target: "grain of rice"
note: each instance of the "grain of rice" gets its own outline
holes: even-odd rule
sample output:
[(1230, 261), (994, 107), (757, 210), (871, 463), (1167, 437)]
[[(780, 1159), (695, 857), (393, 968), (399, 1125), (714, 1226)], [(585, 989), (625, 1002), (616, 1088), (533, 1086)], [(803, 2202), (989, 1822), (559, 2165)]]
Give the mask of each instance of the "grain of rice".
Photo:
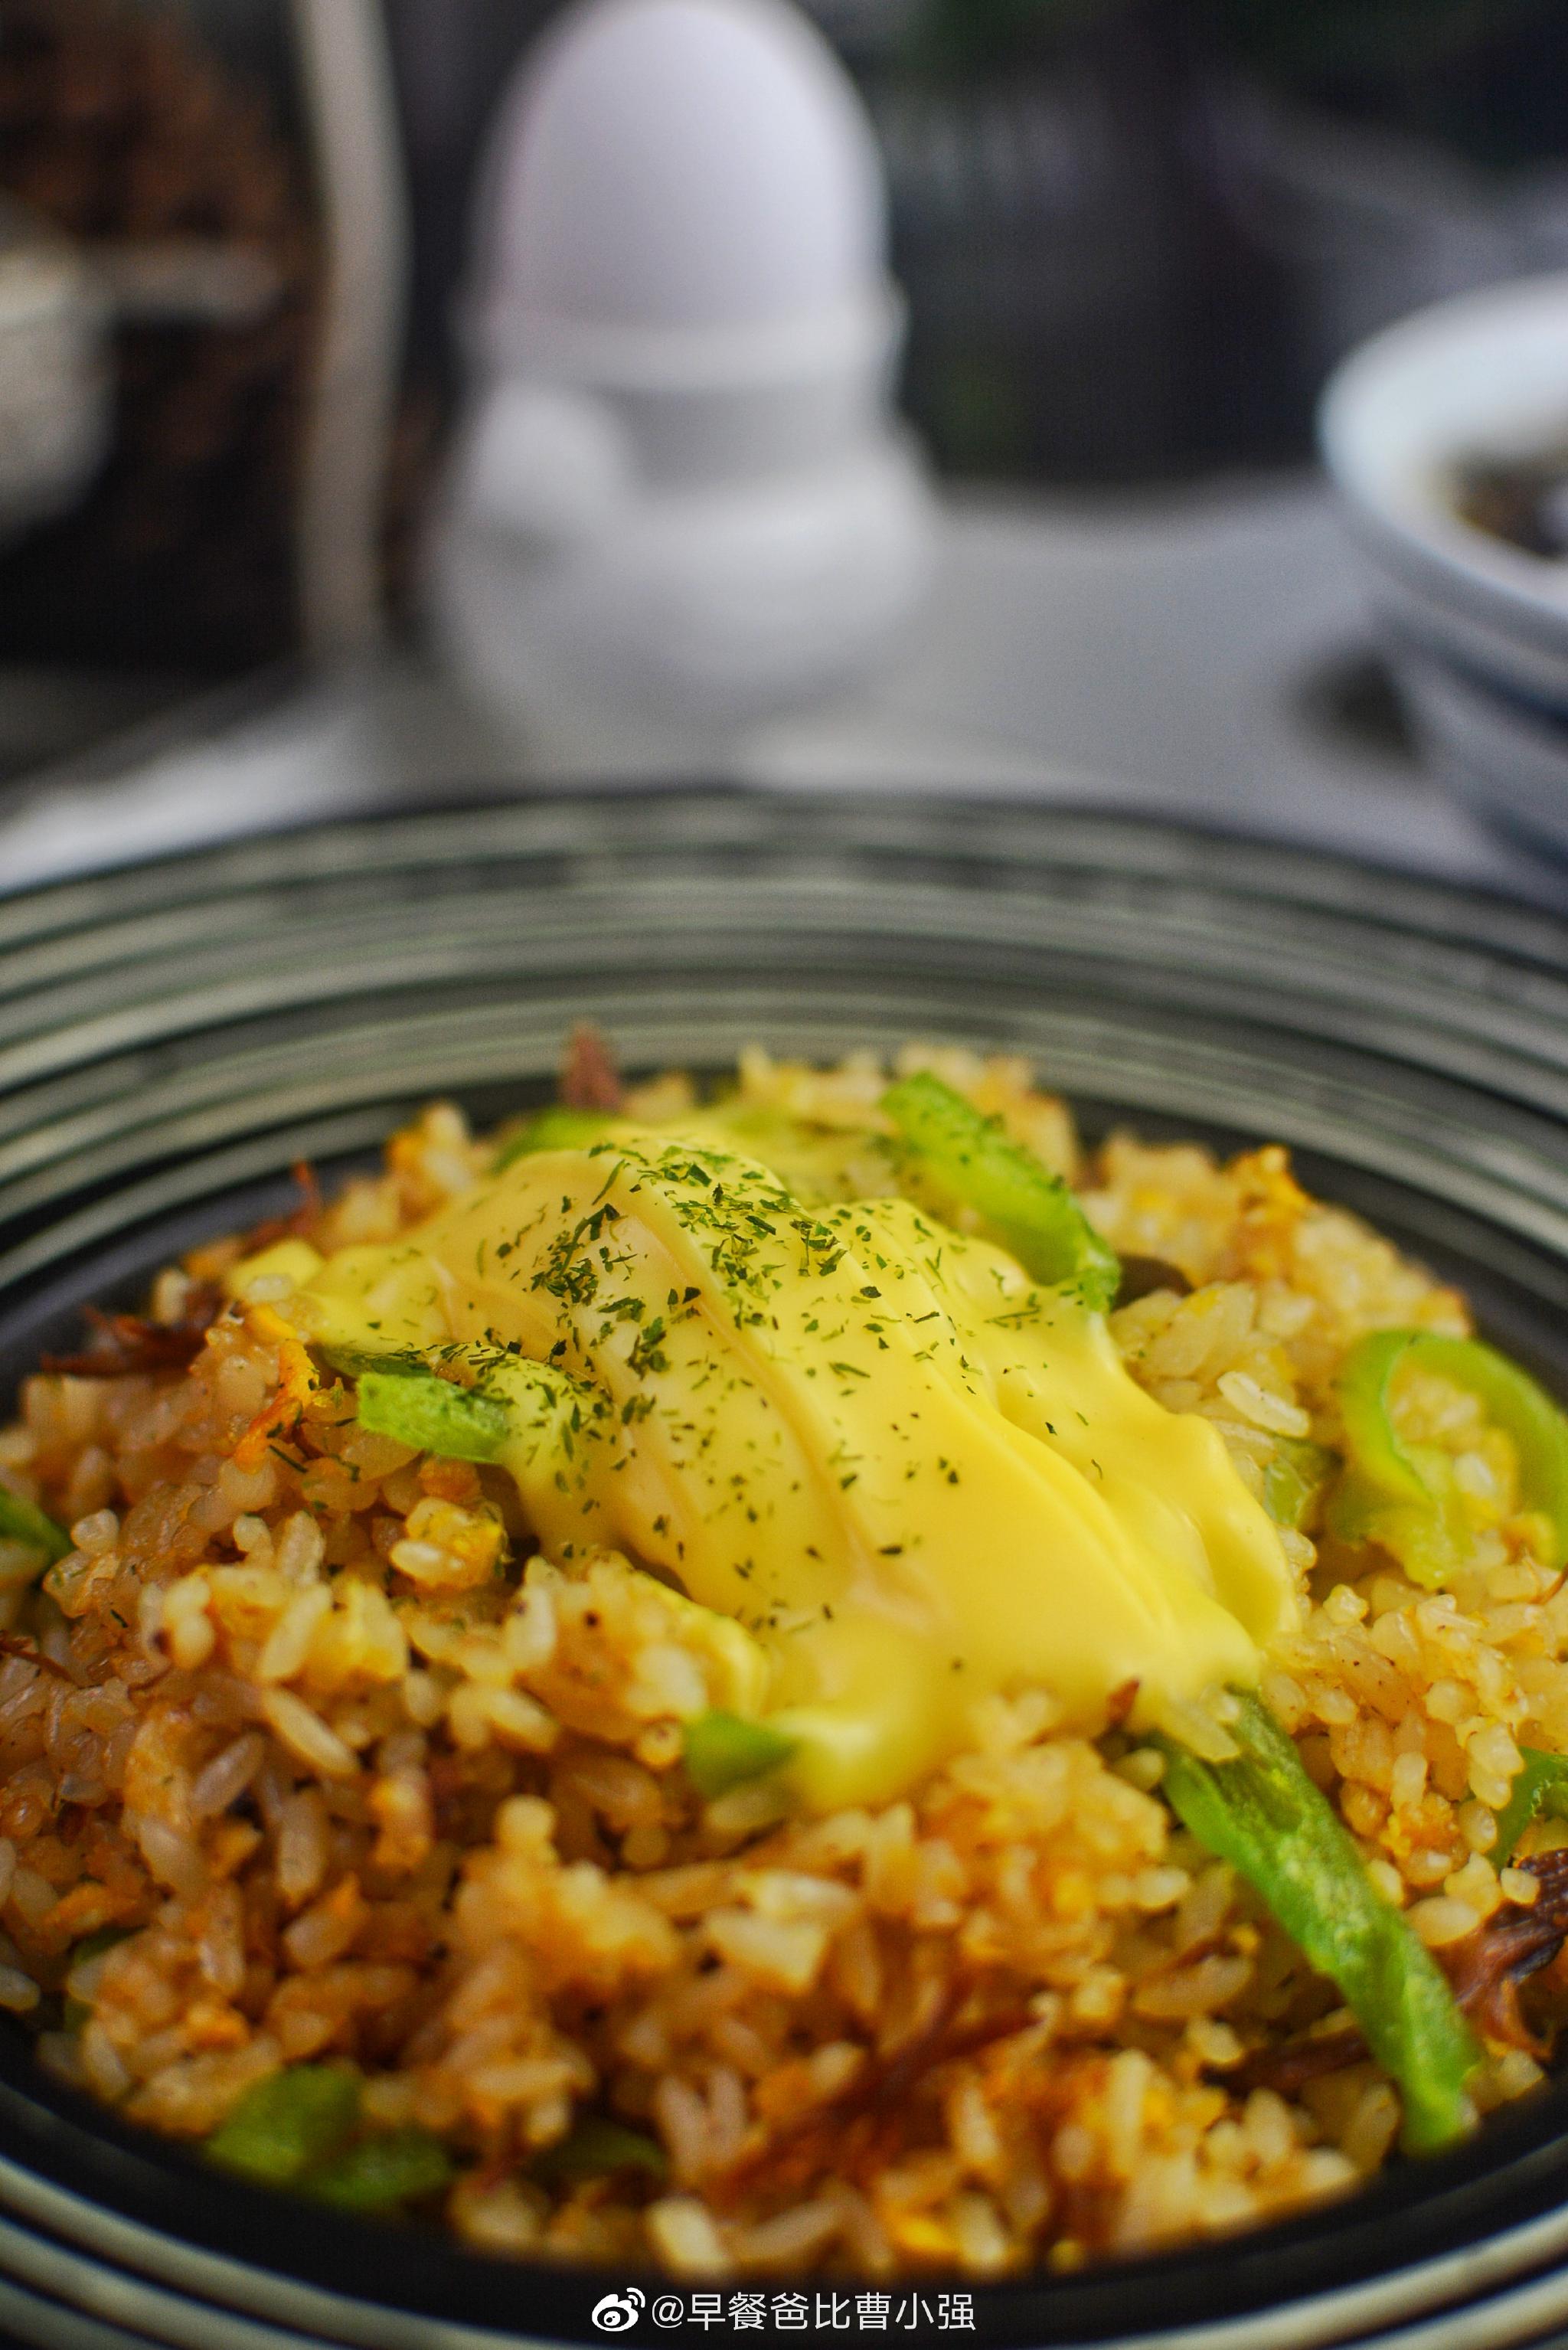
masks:
[(1522, 1759), (1513, 1740), (1501, 1722), (1482, 1722), (1466, 1742), (1472, 1763), (1479, 1766), (1493, 1777), (1510, 1784), (1522, 1766)]
[(119, 1537), (119, 1523), (117, 1513), (109, 1509), (101, 1509), (80, 1518), (70, 1528), (71, 1540), (78, 1549), (91, 1556), (112, 1551)]
[(168, 1887), (186, 1899), (194, 1899), (201, 1894), (207, 1881), (207, 1870), (201, 1846), (193, 1838), (179, 1831), (167, 1822), (152, 1816), (142, 1816), (137, 1826), (137, 1842), (153, 1880)]
[(291, 1691), (276, 1689), (265, 1691), (262, 1699), (262, 1715), (274, 1732), (297, 1759), (329, 1780), (356, 1776), (359, 1766), (354, 1752), (321, 1717)]
[(1249, 1422), (1271, 1433), (1302, 1440), (1311, 1434), (1311, 1415), (1285, 1398), (1264, 1389), (1256, 1378), (1247, 1372), (1233, 1370), (1221, 1373), (1216, 1382), (1217, 1389)]
[(1189, 2021), (1186, 2036), (1187, 2043), (1199, 2063), (1210, 2069), (1222, 2070), (1240, 2063), (1245, 2054), (1242, 2043), (1231, 2027), (1211, 2017), (1199, 2016)]
[(1498, 2059), (1494, 2070), (1496, 2086), (1502, 2096), (1509, 2098), (1523, 2095), (1542, 2083), (1545, 2076), (1541, 2065), (1529, 2053), (1521, 2049), (1509, 2049)]
[(1403, 1908), (1406, 1898), (1406, 1885), (1399, 1870), (1388, 1860), (1379, 1857), (1367, 1863), (1367, 1874), (1376, 1889), (1395, 1908)]
[(553, 1595), (546, 1585), (536, 1583), (525, 1586), (507, 1617), (502, 1638), (507, 1659), (514, 1671), (521, 1675), (546, 1667), (555, 1654), (558, 1638), (558, 1625)]
[(649, 2234), (659, 2255), (674, 2274), (697, 2278), (725, 2274), (732, 2264), (718, 2229), (703, 2204), (689, 2197), (668, 2197), (651, 2204), (646, 2217)]
[(1135, 1907), (1152, 1914), (1169, 1908), (1181, 1899), (1189, 1888), (1191, 1881), (1189, 1872), (1179, 1867), (1166, 1866), (1141, 1870), (1131, 1886), (1131, 1898)]
[(8, 1895), (9, 1902), (30, 1926), (37, 1927), (56, 1906), (58, 1897), (53, 1885), (36, 1871), (27, 1866), (17, 1866), (13, 1870)]
[(362, 1919), (363, 1902), (344, 1902), (335, 1894), (317, 1902), (286, 1929), (282, 1939), (292, 1963), (301, 1973), (329, 1965), (349, 1947)]
[(308, 1584), (319, 1571), (325, 1555), (325, 1537), (310, 1513), (301, 1510), (288, 1517), (276, 1542), (275, 1555), (276, 1571), (287, 1583)]
[(1210, 1954), (1187, 1968), (1174, 1970), (1146, 1985), (1135, 1994), (1134, 2004), (1137, 2013), (1153, 2020), (1174, 2022), (1212, 2012), (1236, 1999), (1252, 1977), (1252, 1961), (1244, 1955)]
[(1462, 1901), (1471, 1911), (1475, 1919), (1483, 1920), (1492, 1914), (1502, 1898), (1499, 1875), (1480, 1854), (1470, 1854), (1460, 1867), (1444, 1879), (1444, 1893), (1448, 1898)]
[(955, 2196), (949, 2213), (959, 2262), (967, 2273), (979, 2277), (997, 2275), (1009, 2265), (1012, 2255), (1010, 2240), (990, 2199), (976, 2192)]
[(163, 1622), (165, 1596), (164, 1587), (157, 1584), (148, 1584), (143, 1586), (139, 1596), (137, 1606), (137, 1624), (139, 1638), (144, 1652), (151, 1657), (158, 1647)]
[(26, 2013), (37, 2005), (41, 1995), (38, 1985), (28, 1976), (15, 1967), (0, 1964), (0, 2008), (16, 2013)]
[(766, 1988), (797, 1995), (805, 1991), (815, 1979), (826, 1956), (828, 1936), (826, 1928), (806, 1923), (780, 1923), (744, 1910), (716, 1910), (707, 1920), (707, 1937), (717, 1952)]
[(403, 1704), (411, 1721), (423, 1728), (430, 1728), (441, 1718), (446, 1707), (446, 1693), (440, 1679), (434, 1674), (416, 1669), (405, 1674), (402, 1684)]
[(462, 2181), (454, 2192), (454, 2209), (463, 2235), (484, 2251), (524, 2257), (539, 2244), (548, 2205), (538, 2190), (529, 2191), (515, 2180), (505, 2180), (479, 2191), (465, 2192)]
[(96, 2018), (88, 2021), (80, 2036), (78, 2043), (82, 2070), (91, 2092), (108, 2104), (118, 2105), (132, 2085), (132, 2076), (103, 2025)]
[(328, 1825), (325, 1804), (319, 1789), (310, 1788), (288, 1798), (280, 1807), (275, 1831), (277, 1887), (286, 1904), (295, 1908), (308, 1898), (324, 1880), (330, 1856)]
[(742, 2231), (735, 2247), (735, 2263), (739, 2267), (764, 2272), (805, 2265), (825, 2251), (840, 2233), (844, 2223), (841, 2207), (831, 2201), (817, 2199), (779, 2213)]
[(504, 1744), (520, 1752), (542, 1753), (551, 1751), (559, 1735), (559, 1727), (545, 1708), (521, 1691), (510, 1690), (491, 1693), (485, 1698), (493, 1733)]
[(306, 1662), (317, 1625), (332, 1609), (332, 1593), (327, 1586), (317, 1584), (301, 1590), (289, 1602), (266, 1638), (255, 1666), (256, 1678), (264, 1682), (285, 1682), (298, 1675)]
[(1375, 2079), (1364, 2086), (1340, 2138), (1340, 2150), (1358, 2172), (1370, 2176), (1381, 2166), (1392, 2147), (1400, 2126), (1400, 2106), (1397, 2095), (1387, 2082)]
[(1467, 1902), (1445, 1895), (1418, 1901), (1408, 1911), (1409, 1921), (1428, 1947), (1435, 1949), (1465, 1939), (1476, 1929), (1476, 1914)]
[(213, 1817), (224, 1811), (243, 1794), (263, 1763), (266, 1751), (265, 1740), (256, 1732), (247, 1732), (232, 1742), (206, 1764), (192, 1784), (191, 1809), (198, 1818)]

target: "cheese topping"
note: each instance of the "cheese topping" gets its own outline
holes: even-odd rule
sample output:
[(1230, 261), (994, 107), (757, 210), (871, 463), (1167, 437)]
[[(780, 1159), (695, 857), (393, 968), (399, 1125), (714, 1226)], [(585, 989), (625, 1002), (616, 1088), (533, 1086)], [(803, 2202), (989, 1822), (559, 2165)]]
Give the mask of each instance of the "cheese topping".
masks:
[(1206, 1419), (1168, 1412), (1131, 1380), (1102, 1318), (1063, 1292), (1042, 1291), (996, 1246), (952, 1232), (902, 1198), (808, 1209), (763, 1165), (711, 1143), (618, 1124), (607, 1142), (527, 1154), (396, 1244), (347, 1248), (313, 1273), (288, 1310), (301, 1330), (338, 1357), (418, 1356), (508, 1399), (516, 1430), (502, 1456), (543, 1550), (563, 1565), (601, 1548), (621, 1549), (746, 1629), (758, 1648), (758, 1711), (798, 1742), (790, 1771), (801, 1800), (816, 1809), (892, 1797), (965, 1742), (973, 1703), (985, 1694), (1043, 1684), (1091, 1734), (1129, 1701), (1135, 1726), (1175, 1719), (1217, 1686), (1255, 1683), (1263, 1648), (1297, 1621), (1296, 1587), (1274, 1530)]

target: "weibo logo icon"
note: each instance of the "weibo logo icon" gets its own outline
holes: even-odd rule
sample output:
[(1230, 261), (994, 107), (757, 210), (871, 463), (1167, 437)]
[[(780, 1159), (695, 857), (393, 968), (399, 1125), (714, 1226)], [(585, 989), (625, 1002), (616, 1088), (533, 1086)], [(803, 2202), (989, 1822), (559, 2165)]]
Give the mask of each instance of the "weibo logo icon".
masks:
[(611, 2334), (624, 2333), (635, 2326), (647, 2300), (644, 2292), (631, 2286), (623, 2293), (607, 2293), (594, 2307), (591, 2313), (592, 2323), (600, 2330)]

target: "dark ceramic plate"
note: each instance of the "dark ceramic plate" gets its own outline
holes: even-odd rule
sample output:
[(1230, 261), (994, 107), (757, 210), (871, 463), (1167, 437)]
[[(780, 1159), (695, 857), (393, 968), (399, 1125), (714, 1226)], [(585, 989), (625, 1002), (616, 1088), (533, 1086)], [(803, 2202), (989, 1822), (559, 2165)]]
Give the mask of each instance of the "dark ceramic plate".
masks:
[[(302, 1155), (332, 1179), (432, 1094), (455, 1094), (483, 1120), (545, 1096), (565, 1028), (584, 1016), (606, 1027), (628, 1066), (721, 1066), (748, 1040), (816, 1056), (928, 1035), (1024, 1050), (1076, 1103), (1086, 1127), (1293, 1144), (1309, 1185), (1357, 1208), (1471, 1291), (1487, 1328), (1568, 1392), (1568, 927), (1505, 905), (1320, 858), (1132, 822), (981, 804), (752, 798), (699, 792), (493, 805), (276, 837), (0, 901), (0, 1368), (12, 1384), (91, 1299), (131, 1298), (172, 1252), (278, 1207)], [(635, 2339), (711, 2340), (732, 2328), (692, 2324), (687, 2288), (485, 2260), (425, 2231), (351, 2221), (235, 2186), (47, 2083), (18, 2034), (0, 2039), (0, 2331), (67, 2350), (178, 2343), (188, 2350), (282, 2350), (328, 2342), (383, 2350), (466, 2350), (600, 2338), (594, 2305), (617, 2293)], [(1003, 2345), (1112, 2343), (1163, 2350), (1287, 2350), (1379, 2338), (1459, 2350), (1568, 2336), (1568, 2094), (1550, 2086), (1442, 2160), (1398, 2167), (1363, 2193), (1277, 2228), (1057, 2281), (1013, 2281), (974, 2291), (975, 2339)], [(941, 2328), (940, 2279), (892, 2295), (889, 2331), (925, 2340)], [(808, 2309), (808, 2330), (869, 2331), (842, 2297)]]

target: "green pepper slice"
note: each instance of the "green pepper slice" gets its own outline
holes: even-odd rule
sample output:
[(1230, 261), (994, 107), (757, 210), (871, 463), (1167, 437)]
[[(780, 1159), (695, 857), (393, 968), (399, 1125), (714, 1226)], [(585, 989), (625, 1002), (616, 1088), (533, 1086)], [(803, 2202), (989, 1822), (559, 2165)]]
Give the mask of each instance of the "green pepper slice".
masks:
[(688, 1775), (703, 1797), (710, 1799), (779, 1766), (794, 1752), (795, 1741), (764, 1724), (748, 1721), (722, 1710), (712, 1710), (686, 1724), (683, 1738), (683, 1758)]
[(358, 2119), (360, 2091), (359, 2074), (345, 2064), (297, 2064), (269, 2075), (246, 2091), (205, 2145), (210, 2158), (255, 2182), (277, 2187), (296, 2184), (306, 2172), (333, 2155), (348, 2137)]
[(410, 2202), (423, 2200), (441, 2191), (455, 2176), (455, 2166), (444, 2143), (434, 2134), (416, 2125), (364, 2137), (308, 2171), (299, 2183), (310, 2197), (342, 2210), (368, 2213), (394, 2211)]
[(1539, 1817), (1568, 1818), (1568, 1757), (1525, 1746), (1521, 1749), (1522, 1762), (1507, 1804), (1497, 1815), (1497, 1835), (1490, 1856), (1499, 1869), (1509, 1863), (1527, 1828)]
[(555, 1105), (540, 1109), (497, 1149), (490, 1172), (501, 1173), (525, 1155), (549, 1149), (586, 1148), (603, 1139), (613, 1121), (607, 1113)]
[(358, 1416), (361, 1427), (441, 1458), (483, 1462), (497, 1460), (512, 1430), (512, 1417), (505, 1404), (492, 1397), (463, 1388), (426, 1370), (365, 1371), (358, 1387)]
[(1120, 1265), (1115, 1253), (1090, 1222), (1069, 1186), (946, 1083), (927, 1072), (899, 1081), (883, 1095), (881, 1104), (903, 1143), (906, 1164), (923, 1188), (947, 1205), (976, 1211), (1034, 1280), (1045, 1285), (1075, 1284), (1085, 1304), (1095, 1310), (1108, 1311), (1120, 1284)]
[(73, 1547), (69, 1533), (34, 1503), (21, 1498), (0, 1482), (0, 1538), (24, 1545), (38, 1553), (38, 1571), (69, 1554)]
[(1297, 1531), (1303, 1531), (1335, 1465), (1335, 1455), (1309, 1440), (1277, 1438), (1274, 1454), (1263, 1474), (1263, 1504), (1275, 1523)]
[(1411, 2151), (1435, 2150), (1466, 2133), (1475, 2118), (1465, 2084), (1481, 2053), (1440, 1969), (1403, 1917), (1374, 1887), (1352, 1838), (1304, 1769), (1294, 1743), (1256, 1697), (1244, 1697), (1232, 1732), (1241, 1752), (1233, 1761), (1209, 1763), (1167, 1740), (1159, 1741), (1168, 1761), (1162, 1788), (1179, 1816), (1202, 1845), (1239, 1870), (1314, 1968), (1336, 1983), (1377, 2060), (1400, 2088), (1405, 2108), (1404, 2142)]
[(1467, 1534), (1450, 1458), (1438, 1448), (1410, 1444), (1399, 1436), (1392, 1417), (1391, 1388), (1397, 1372), (1407, 1363), (1426, 1367), (1475, 1395), (1491, 1421), (1511, 1438), (1517, 1452), (1523, 1506), (1545, 1516), (1552, 1528), (1551, 1566), (1568, 1565), (1568, 1420), (1546, 1392), (1520, 1367), (1481, 1341), (1397, 1328), (1373, 1332), (1349, 1349), (1336, 1383), (1345, 1437), (1347, 1468), (1329, 1515), (1334, 1531), (1352, 1540), (1376, 1539), (1397, 1559), (1412, 1580), (1434, 1589), (1449, 1579), (1466, 1552)]

